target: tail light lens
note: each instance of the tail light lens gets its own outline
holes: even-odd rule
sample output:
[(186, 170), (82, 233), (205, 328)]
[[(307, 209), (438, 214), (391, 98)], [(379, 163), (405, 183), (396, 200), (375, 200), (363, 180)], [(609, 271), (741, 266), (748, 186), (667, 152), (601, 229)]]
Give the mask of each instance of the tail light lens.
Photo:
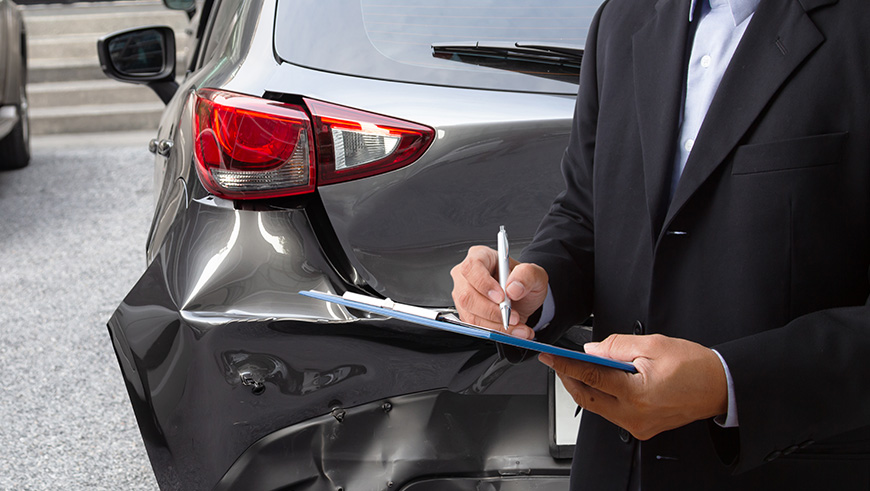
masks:
[(310, 121), (307, 115), (301, 107), (218, 90), (202, 89), (195, 95), (195, 151), (199, 176), (205, 187), (216, 195), (231, 199), (264, 198), (293, 195), (313, 191), (315, 184), (314, 159), (314, 145)]
[(305, 98), (305, 103), (311, 112), (316, 136), (318, 160), (318, 180), (321, 185), (365, 177), (399, 168), (417, 160), (430, 145), (435, 133), (432, 128), (409, 122)]
[(312, 192), (316, 186), (365, 177), (399, 168), (417, 160), (429, 146), (434, 136), (434, 130), (426, 126), (309, 99), (304, 101), (312, 115), (310, 119), (304, 107), (213, 89), (201, 89), (195, 93), (195, 152), (198, 173), (205, 188), (216, 195), (229, 199), (257, 199), (286, 196)]

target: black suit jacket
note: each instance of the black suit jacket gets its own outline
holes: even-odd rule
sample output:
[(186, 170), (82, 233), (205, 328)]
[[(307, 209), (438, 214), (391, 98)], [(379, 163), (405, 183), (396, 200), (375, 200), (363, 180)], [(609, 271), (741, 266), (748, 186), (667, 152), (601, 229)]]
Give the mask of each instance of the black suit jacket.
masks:
[[(668, 184), (675, 154), (688, 37), (688, 0), (609, 0), (596, 14), (587, 43), (571, 140), (563, 161), (566, 190), (556, 201), (521, 260), (540, 264), (548, 271), (557, 315), (540, 337), (550, 341), (564, 329), (594, 313), (594, 337), (600, 340), (612, 333), (657, 333), (690, 339), (720, 351), (733, 375), (740, 429), (724, 430), (704, 420), (641, 442), (642, 489), (870, 489), (870, 197), (870, 4), (865, 0), (762, 0), (721, 82), (672, 199), (668, 200)], [(572, 474), (575, 489), (625, 489), (637, 442), (603, 419), (587, 414), (581, 426)]]

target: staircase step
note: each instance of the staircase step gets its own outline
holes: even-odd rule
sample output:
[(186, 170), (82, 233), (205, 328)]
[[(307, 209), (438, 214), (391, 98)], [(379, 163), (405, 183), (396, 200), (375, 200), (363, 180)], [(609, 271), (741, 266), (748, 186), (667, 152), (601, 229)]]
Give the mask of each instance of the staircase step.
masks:
[(108, 5), (92, 6), (85, 4), (27, 7), (23, 9), (28, 38), (37, 38), (61, 34), (95, 34), (99, 36), (111, 32), (128, 28), (146, 25), (167, 25), (180, 32), (187, 27), (188, 21), (185, 13), (166, 9), (160, 1), (150, 1), (146, 2), (126, 2)]
[(28, 98), (31, 109), (67, 106), (108, 104), (139, 103), (161, 102), (159, 98), (148, 86), (129, 84), (105, 78), (101, 80), (71, 81), (63, 82), (32, 83), (28, 85)]
[(56, 107), (50, 108), (35, 108), (30, 110), (31, 131), (35, 135), (42, 135), (66, 133), (86, 133), (107, 131), (156, 130), (164, 107), (161, 102), (151, 103), (110, 104)]
[(185, 12), (167, 10), (160, 0), (126, 0), (114, 1), (36, 4), (21, 7), (27, 31), (28, 53), (28, 89), (30, 108), (31, 132), (35, 135), (77, 134), (107, 131), (153, 131), (158, 125), (165, 104), (147, 87), (121, 83), (106, 78), (99, 65), (96, 49), (96, 39), (114, 31), (148, 25), (167, 25), (175, 29), (179, 66), (183, 66), (183, 47), (187, 45), (188, 18)]
[[(97, 58), (97, 40), (109, 31), (99, 34), (94, 33), (80, 34), (67, 34), (36, 38), (28, 38), (27, 45), (28, 59), (34, 62), (43, 59)], [(187, 42), (188, 36), (181, 31), (176, 31), (177, 58), (183, 54), (183, 48)]]
[(46, 59), (28, 60), (28, 83), (92, 80), (99, 80), (105, 77), (100, 67), (96, 55), (92, 58)]

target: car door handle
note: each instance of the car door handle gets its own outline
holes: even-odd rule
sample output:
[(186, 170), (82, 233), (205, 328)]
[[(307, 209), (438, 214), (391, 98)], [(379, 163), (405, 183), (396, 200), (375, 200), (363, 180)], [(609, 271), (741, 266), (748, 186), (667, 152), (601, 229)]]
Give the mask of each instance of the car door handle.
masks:
[(155, 138), (149, 141), (148, 149), (151, 153), (158, 154), (165, 157), (168, 157), (174, 144), (171, 140), (165, 139), (159, 140)]

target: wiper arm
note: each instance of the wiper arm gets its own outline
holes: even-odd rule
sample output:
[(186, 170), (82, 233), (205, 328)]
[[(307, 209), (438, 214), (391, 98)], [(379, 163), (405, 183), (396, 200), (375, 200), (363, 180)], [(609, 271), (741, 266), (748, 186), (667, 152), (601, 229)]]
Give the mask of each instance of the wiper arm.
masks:
[(544, 43), (474, 42), (466, 43), (432, 43), (433, 56), (445, 58), (455, 55), (459, 56), (488, 57), (516, 61), (574, 66), (579, 66), (583, 53), (583, 48), (575, 46)]

